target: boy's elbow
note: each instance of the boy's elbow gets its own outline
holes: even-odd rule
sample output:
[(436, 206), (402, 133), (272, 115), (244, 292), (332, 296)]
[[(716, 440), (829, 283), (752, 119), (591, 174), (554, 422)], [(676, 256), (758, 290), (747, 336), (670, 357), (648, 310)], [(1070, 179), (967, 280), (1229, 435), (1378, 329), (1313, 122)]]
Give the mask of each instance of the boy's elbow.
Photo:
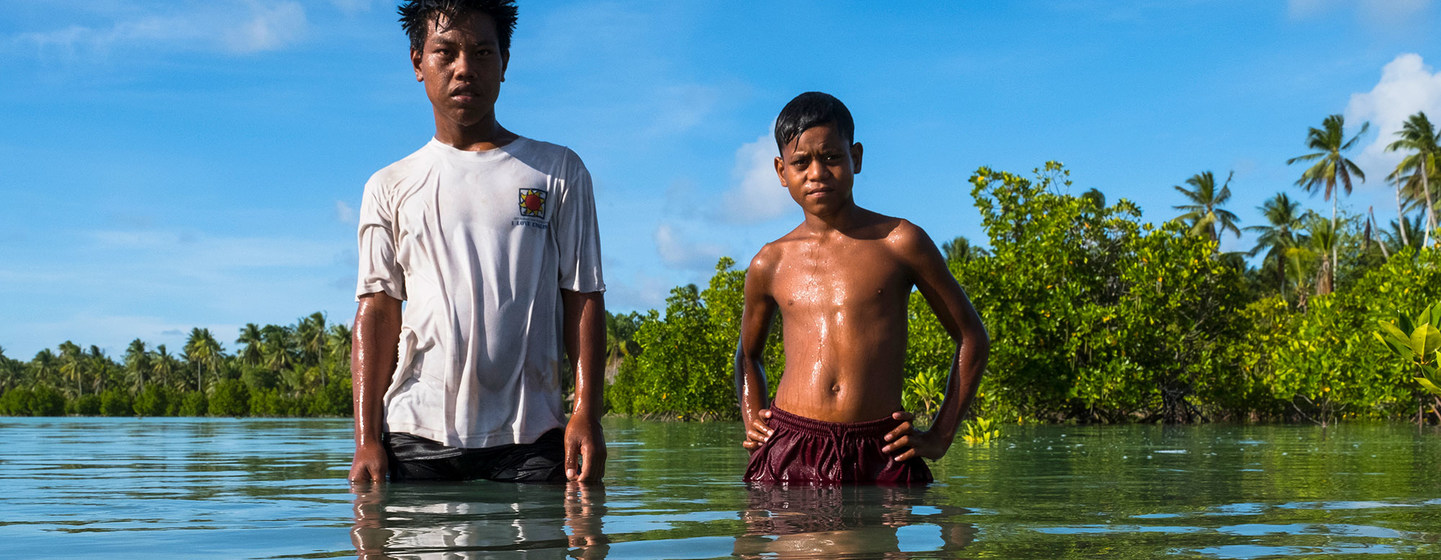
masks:
[(990, 341), (987, 331), (981, 325), (977, 325), (963, 330), (959, 346), (967, 352), (983, 358), (989, 353)]

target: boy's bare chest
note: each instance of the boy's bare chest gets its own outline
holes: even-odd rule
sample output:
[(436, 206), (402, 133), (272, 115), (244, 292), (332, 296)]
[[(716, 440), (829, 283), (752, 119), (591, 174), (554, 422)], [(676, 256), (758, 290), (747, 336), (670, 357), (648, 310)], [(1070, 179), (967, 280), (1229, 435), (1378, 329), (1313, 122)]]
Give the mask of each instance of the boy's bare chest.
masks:
[(911, 286), (907, 273), (888, 251), (865, 244), (856, 244), (821, 250), (814, 247), (798, 247), (782, 256), (775, 271), (773, 296), (783, 311), (797, 312), (814, 311), (819, 312), (890, 304), (907, 296)]

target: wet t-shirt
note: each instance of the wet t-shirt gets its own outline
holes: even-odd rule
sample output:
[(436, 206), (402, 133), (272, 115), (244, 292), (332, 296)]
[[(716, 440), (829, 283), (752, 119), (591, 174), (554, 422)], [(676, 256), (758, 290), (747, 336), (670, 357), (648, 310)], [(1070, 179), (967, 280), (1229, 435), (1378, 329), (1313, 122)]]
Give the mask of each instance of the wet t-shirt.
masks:
[(564, 424), (560, 376), (563, 347), (561, 290), (596, 292), (604, 290), (591, 178), (579, 157), (568, 148), (521, 137), (503, 147), (481, 152), (461, 151), (434, 139), (416, 152), (374, 174), (365, 186), (359, 217), (359, 268), (357, 296), (381, 292), (405, 301), (396, 369), (385, 397), (385, 430), (408, 433), (456, 447), (476, 448), (535, 441), (542, 433)]

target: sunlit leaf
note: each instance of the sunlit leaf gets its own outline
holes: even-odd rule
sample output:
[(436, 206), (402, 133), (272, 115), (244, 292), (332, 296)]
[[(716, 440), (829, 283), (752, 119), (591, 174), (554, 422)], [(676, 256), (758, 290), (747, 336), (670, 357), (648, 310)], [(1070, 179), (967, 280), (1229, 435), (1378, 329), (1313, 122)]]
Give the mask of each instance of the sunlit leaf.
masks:
[(1428, 324), (1441, 330), (1441, 305), (1432, 305), (1427, 307), (1416, 320), (1416, 325), (1424, 324)]
[(1379, 322), (1385, 335), (1383, 338), (1382, 333), (1373, 333), (1395, 353), (1403, 359), (1410, 360), (1414, 354), (1411, 348), (1411, 338), (1391, 323)]
[(1436, 395), (1441, 395), (1441, 387), (1438, 387), (1436, 384), (1425, 378), (1417, 377), (1416, 380), (1426, 391)]
[(1418, 355), (1425, 356), (1433, 353), (1441, 348), (1441, 329), (1440, 329), (1428, 323), (1417, 326), (1411, 337), (1411, 348), (1413, 352)]

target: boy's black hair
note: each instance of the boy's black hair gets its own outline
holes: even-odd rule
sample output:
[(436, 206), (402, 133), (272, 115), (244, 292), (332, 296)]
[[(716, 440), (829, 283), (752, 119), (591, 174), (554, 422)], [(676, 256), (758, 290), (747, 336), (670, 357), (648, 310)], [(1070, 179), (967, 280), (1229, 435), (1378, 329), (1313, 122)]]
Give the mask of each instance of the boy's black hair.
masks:
[(495, 22), (501, 53), (508, 58), (511, 39), (517, 20), (517, 7), (512, 0), (406, 0), (398, 6), (397, 11), (400, 16), (399, 20), (410, 41), (410, 48), (415, 51), (423, 50), (430, 19), (443, 16), (446, 22), (453, 22), (469, 14), (482, 13), (489, 15)]
[(778, 148), (783, 152), (784, 146), (793, 141), (805, 131), (816, 126), (828, 124), (835, 126), (842, 137), (849, 143), (854, 143), (854, 121), (847, 107), (838, 99), (828, 94), (820, 92), (806, 92), (795, 97), (782, 110), (776, 120), (774, 133)]

